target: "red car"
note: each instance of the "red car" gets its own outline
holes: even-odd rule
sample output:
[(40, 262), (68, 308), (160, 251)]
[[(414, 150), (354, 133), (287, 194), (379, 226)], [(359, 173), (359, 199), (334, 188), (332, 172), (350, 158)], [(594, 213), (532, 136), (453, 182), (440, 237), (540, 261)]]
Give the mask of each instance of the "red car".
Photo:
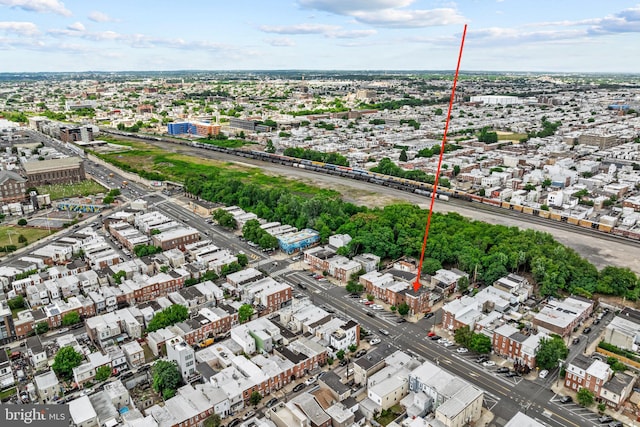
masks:
[(436, 333), (431, 331), (427, 334), (428, 337), (432, 337), (436, 335)]
[(368, 306), (371, 305), (375, 304), (374, 303), (373, 301), (366, 301), (364, 304)]

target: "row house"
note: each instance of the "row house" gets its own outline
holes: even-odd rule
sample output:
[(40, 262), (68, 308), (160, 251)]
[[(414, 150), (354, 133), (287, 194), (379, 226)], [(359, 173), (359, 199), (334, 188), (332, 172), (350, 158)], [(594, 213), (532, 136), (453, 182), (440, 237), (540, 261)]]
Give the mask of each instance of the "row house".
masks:
[(339, 280), (340, 282), (345, 283), (349, 281), (352, 275), (356, 273), (362, 269), (362, 265), (358, 262), (354, 260), (349, 260), (348, 258), (341, 256), (335, 256), (329, 260), (329, 266), (328, 271), (331, 276)]
[(562, 300), (550, 299), (542, 309), (533, 317), (533, 324), (537, 326), (539, 330), (552, 334), (557, 334), (564, 338), (569, 337), (575, 328), (588, 318), (593, 311), (594, 302), (588, 299), (577, 296), (572, 296)]
[(372, 271), (372, 272), (361, 275), (358, 282), (363, 285), (367, 293), (372, 295), (376, 298), (387, 301), (387, 288), (395, 282), (394, 277), (388, 273), (383, 274), (377, 271)]
[(130, 368), (135, 369), (144, 365), (145, 361), (144, 350), (140, 344), (137, 340), (134, 340), (123, 344), (122, 343), (121, 347), (127, 362)]
[(243, 285), (256, 281), (264, 277), (264, 274), (258, 270), (252, 267), (250, 267), (240, 271), (227, 275), (226, 280), (228, 284), (235, 288), (239, 288)]
[(584, 355), (580, 354), (567, 364), (564, 382), (565, 387), (572, 389), (573, 391), (577, 391), (582, 388), (588, 389), (596, 398), (600, 398), (600, 394), (605, 383), (613, 376), (613, 372), (610, 366), (606, 363), (599, 360), (591, 359)]
[(494, 330), (492, 338), (492, 347), (495, 354), (502, 356), (518, 364), (527, 366), (531, 369), (534, 369), (536, 365), (536, 354), (540, 344), (541, 339), (549, 337), (541, 332), (535, 335), (528, 335), (522, 334), (518, 329), (508, 324), (506, 324)]
[(178, 248), (183, 251), (186, 245), (196, 242), (200, 239), (200, 234), (198, 230), (192, 227), (178, 227), (151, 236), (152, 244), (155, 246), (160, 247), (164, 251), (175, 248)]
[(440, 269), (436, 271), (436, 274), (431, 277), (431, 285), (440, 289), (440, 294), (447, 295), (453, 293), (457, 288), (459, 283), (462, 278), (466, 278), (468, 282), (469, 275), (468, 274), (457, 269), (448, 270), (444, 269)]
[(276, 281), (270, 277), (266, 277), (255, 282), (246, 285), (242, 291), (244, 300), (256, 306), (260, 317), (277, 311), (291, 302), (292, 296), (292, 287), (285, 283), (281, 283)]
[(329, 260), (336, 255), (336, 250), (331, 247), (327, 246), (320, 246), (322, 247), (317, 247), (304, 251), (304, 259), (306, 263), (310, 265), (312, 269), (323, 271), (329, 271)]
[(137, 276), (133, 279), (125, 280), (119, 287), (127, 302), (131, 305), (138, 303), (154, 300), (160, 297), (165, 296), (182, 288), (184, 284), (184, 278), (177, 275), (170, 274), (164, 273), (160, 273), (153, 276), (141, 275), (143, 276)]
[(138, 245), (145, 245), (149, 244), (150, 240), (148, 236), (125, 222), (117, 222), (109, 224), (109, 232), (121, 245), (131, 251)]
[(234, 326), (238, 324), (238, 314), (236, 310), (229, 306), (225, 305), (218, 307), (200, 309), (196, 315), (187, 320), (175, 325), (183, 331), (181, 335), (185, 342), (191, 345), (199, 343), (208, 338), (211, 338), (228, 333)]

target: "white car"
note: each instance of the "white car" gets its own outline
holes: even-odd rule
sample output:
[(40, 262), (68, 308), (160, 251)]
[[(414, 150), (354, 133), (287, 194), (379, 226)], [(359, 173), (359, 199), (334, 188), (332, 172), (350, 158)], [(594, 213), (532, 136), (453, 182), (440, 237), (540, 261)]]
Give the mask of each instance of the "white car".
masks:
[(243, 416), (243, 420), (245, 420), (245, 421), (249, 419), (255, 415), (255, 411), (251, 410), (250, 410)]
[(461, 354), (469, 352), (468, 351), (468, 349), (463, 347), (461, 347), (456, 350), (458, 352), (456, 353), (461, 353)]
[(454, 345), (454, 343), (450, 341), (447, 341), (443, 343), (443, 346), (446, 347), (450, 347)]
[(547, 370), (542, 370), (541, 372), (540, 370), (539, 377), (543, 379), (547, 377), (549, 373), (549, 371)]
[(381, 305), (375, 304), (370, 307), (374, 310), (381, 310), (384, 308)]
[(374, 338), (369, 341), (370, 346), (371, 345), (376, 345), (380, 343), (382, 341), (378, 338)]
[(305, 385), (311, 385), (315, 383), (317, 379), (315, 376), (312, 376), (305, 381)]
[(488, 360), (490, 361), (486, 361), (481, 364), (485, 367), (491, 367), (495, 366), (495, 362)]

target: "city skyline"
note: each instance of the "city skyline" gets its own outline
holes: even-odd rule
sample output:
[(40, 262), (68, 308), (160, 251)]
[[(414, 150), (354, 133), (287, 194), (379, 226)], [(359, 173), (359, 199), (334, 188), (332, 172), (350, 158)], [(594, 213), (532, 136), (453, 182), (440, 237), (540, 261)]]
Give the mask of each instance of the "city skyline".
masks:
[(640, 30), (640, 4), (632, 2), (583, 2), (574, 0), (554, 3), (523, 0), (462, 1), (456, 2), (409, 0), (301, 0), (265, 2), (240, 1), (216, 4), (194, 1), (179, 6), (174, 3), (105, 1), (90, 2), (49, 0), (0, 0), (0, 47), (3, 51), (3, 72), (190, 70), (260, 70), (303, 69), (332, 70), (454, 70), (463, 26), (469, 24), (461, 71), (608, 72), (640, 72), (640, 59), (634, 54), (635, 38)]

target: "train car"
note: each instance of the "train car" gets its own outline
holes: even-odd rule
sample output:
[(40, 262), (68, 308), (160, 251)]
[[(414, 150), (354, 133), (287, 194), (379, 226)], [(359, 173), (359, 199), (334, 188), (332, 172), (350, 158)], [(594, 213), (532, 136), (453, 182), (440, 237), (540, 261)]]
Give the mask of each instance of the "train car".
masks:
[(501, 202), (498, 200), (496, 200), (488, 198), (483, 198), (482, 203), (498, 207), (501, 207)]
[(579, 225), (579, 219), (575, 217), (570, 217), (572, 216), (568, 217), (567, 221), (569, 224), (578, 225)]
[(613, 226), (605, 224), (599, 223), (598, 224), (598, 230), (601, 231), (609, 233), (612, 231), (613, 227)]
[(524, 206), (522, 210), (523, 213), (529, 214), (533, 214), (534, 209), (531, 207)]
[(588, 220), (582, 219), (581, 218), (578, 222), (578, 225), (582, 227), (589, 228), (593, 228), (593, 222)]
[(540, 210), (538, 216), (542, 218), (546, 218), (548, 219), (550, 215), (550, 212), (545, 210)]
[(522, 212), (524, 207), (522, 205), (512, 204), (511, 209), (518, 212)]
[(561, 221), (561, 214), (552, 212), (550, 212), (549, 218), (557, 221)]
[(507, 209), (511, 209), (512, 205), (508, 202), (504, 201), (501, 203), (501, 207)]

